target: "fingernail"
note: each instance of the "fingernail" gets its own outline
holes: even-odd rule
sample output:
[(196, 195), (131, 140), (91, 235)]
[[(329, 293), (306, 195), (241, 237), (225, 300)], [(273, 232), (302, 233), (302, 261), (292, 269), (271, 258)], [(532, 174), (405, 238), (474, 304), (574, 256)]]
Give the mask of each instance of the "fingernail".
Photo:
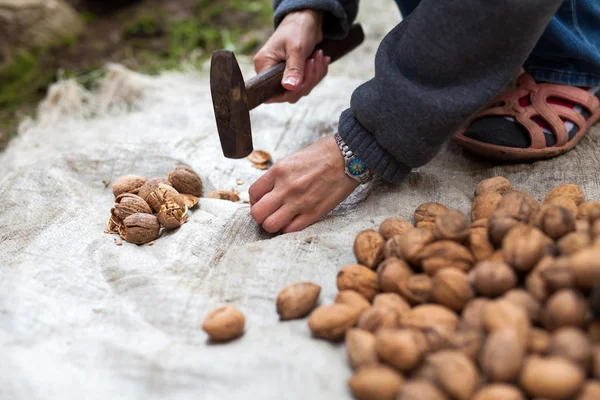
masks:
[(298, 85), (299, 81), (298, 78), (292, 76), (284, 79), (282, 83), (285, 85), (289, 85), (294, 87)]
[(326, 58), (325, 56), (325, 60), (328, 65), (331, 61), (331, 57), (327, 56)]

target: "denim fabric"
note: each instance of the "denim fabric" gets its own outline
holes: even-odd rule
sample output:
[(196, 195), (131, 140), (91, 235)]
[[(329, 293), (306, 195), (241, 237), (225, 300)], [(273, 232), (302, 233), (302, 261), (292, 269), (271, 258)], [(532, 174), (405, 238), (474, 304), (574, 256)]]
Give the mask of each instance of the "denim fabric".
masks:
[[(600, 0), (564, 0), (560, 8), (549, 24), (524, 65), (526, 71), (533, 75), (536, 80), (560, 84), (565, 84), (579, 86), (600, 86)], [(395, 0), (402, 14), (406, 18), (419, 4), (421, 0)]]

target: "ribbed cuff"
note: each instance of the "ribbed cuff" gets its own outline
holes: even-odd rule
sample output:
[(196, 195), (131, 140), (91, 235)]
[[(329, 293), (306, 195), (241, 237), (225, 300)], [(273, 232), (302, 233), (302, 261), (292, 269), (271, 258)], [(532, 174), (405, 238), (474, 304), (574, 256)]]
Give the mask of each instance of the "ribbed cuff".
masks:
[(411, 168), (397, 160), (386, 151), (378, 144), (373, 135), (369, 134), (352, 115), (351, 109), (348, 109), (341, 114), (339, 122), (339, 134), (348, 146), (368, 167), (385, 180), (395, 184), (400, 184), (404, 178), (411, 170)]
[(274, 19), (274, 24), (276, 29), (287, 14), (294, 11), (309, 9), (324, 11), (325, 13), (323, 21), (323, 36), (327, 39), (337, 40), (344, 39), (347, 35), (350, 29), (350, 25), (348, 17), (342, 5), (336, 0), (284, 0), (275, 8)]

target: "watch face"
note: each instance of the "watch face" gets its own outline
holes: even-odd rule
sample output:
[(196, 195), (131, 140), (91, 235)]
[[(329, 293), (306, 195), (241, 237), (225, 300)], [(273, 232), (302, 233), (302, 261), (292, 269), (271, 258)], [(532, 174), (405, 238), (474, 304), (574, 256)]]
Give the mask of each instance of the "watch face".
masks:
[(348, 170), (350, 174), (357, 177), (362, 175), (367, 172), (367, 167), (365, 163), (360, 160), (359, 158), (355, 158), (349, 162), (348, 165)]

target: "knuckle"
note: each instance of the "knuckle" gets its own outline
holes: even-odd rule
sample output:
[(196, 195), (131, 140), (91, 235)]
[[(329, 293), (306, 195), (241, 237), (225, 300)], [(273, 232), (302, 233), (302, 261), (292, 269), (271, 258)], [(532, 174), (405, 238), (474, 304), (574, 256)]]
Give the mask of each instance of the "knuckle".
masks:
[(263, 222), (263, 221), (260, 214), (258, 209), (255, 207), (251, 207), (250, 213), (253, 219), (259, 224)]
[(271, 233), (275, 233), (279, 230), (277, 224), (274, 220), (271, 219), (266, 221), (262, 224), (263, 229), (268, 232)]

